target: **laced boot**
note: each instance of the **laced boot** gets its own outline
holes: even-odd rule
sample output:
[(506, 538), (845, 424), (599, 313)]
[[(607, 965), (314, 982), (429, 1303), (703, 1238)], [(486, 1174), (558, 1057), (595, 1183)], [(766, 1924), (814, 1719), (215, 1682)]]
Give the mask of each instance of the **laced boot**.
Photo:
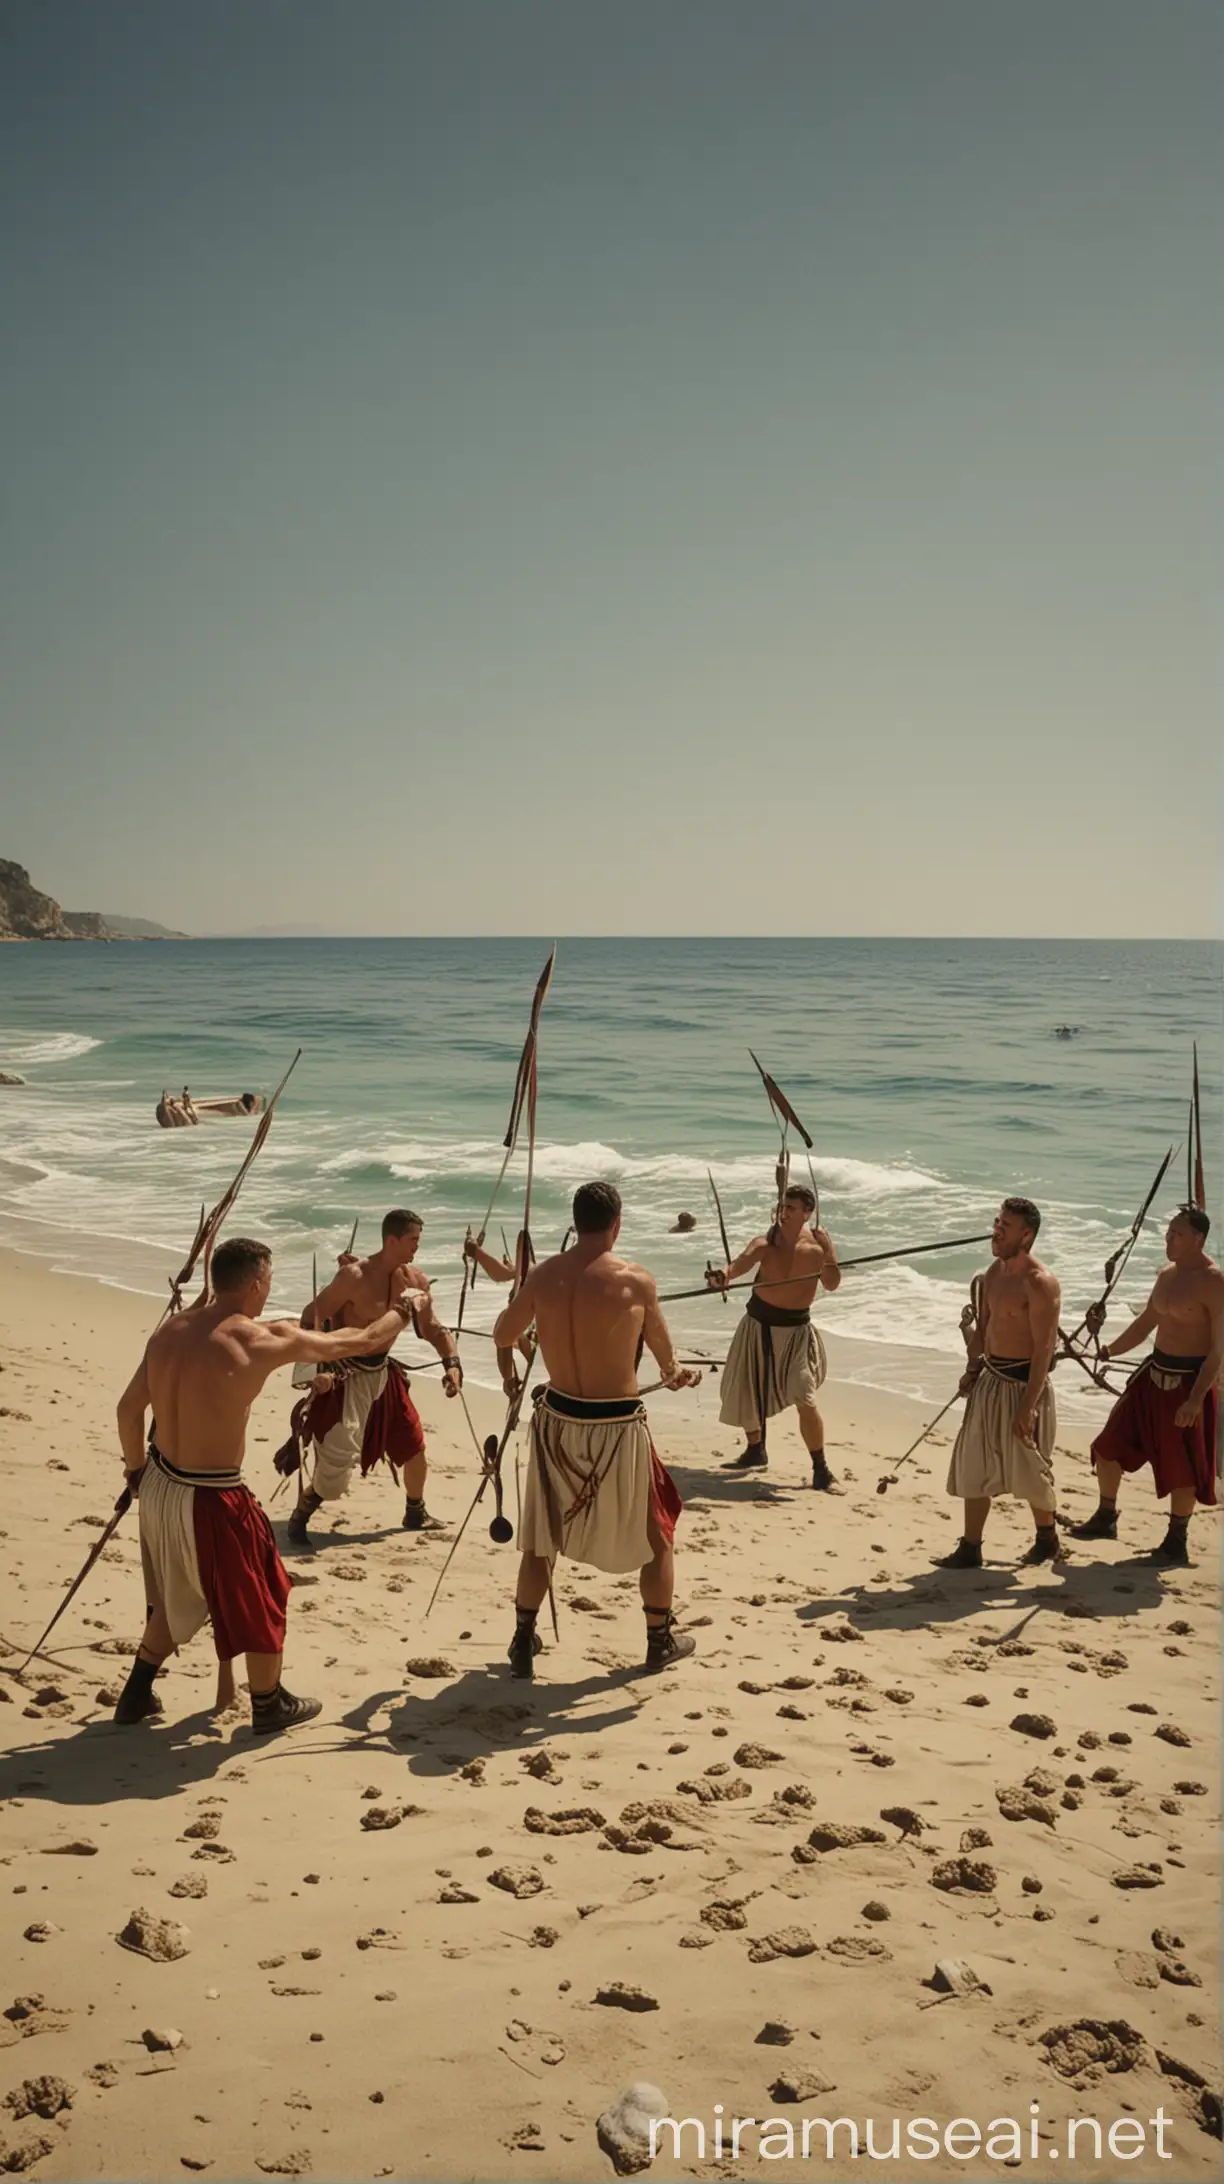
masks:
[(962, 1537), (954, 1551), (948, 1556), (936, 1559), (933, 1566), (953, 1570), (980, 1570), (983, 1566), (982, 1543)]
[(133, 1725), (147, 1718), (159, 1718), (163, 1713), (162, 1703), (154, 1689), (154, 1680), (162, 1663), (147, 1661), (139, 1652), (133, 1662), (132, 1667), (113, 1716), (115, 1723), (124, 1726)]
[(534, 1659), (543, 1649), (543, 1643), (536, 1628), (538, 1609), (526, 1609), (516, 1606), (516, 1629), (507, 1654), (513, 1678), (533, 1681), (534, 1673)]
[(694, 1654), (696, 1650), (696, 1641), (691, 1635), (680, 1633), (675, 1629), (673, 1613), (670, 1609), (666, 1611), (647, 1610), (648, 1616), (661, 1613), (662, 1621), (647, 1623), (647, 1649), (644, 1667), (647, 1672), (656, 1673)]
[(809, 1451), (812, 1468), (811, 1486), (815, 1490), (839, 1495), (845, 1491), (837, 1482), (828, 1465), (823, 1449), (818, 1451)]
[(318, 1716), (322, 1709), (322, 1700), (295, 1696), (279, 1682), (269, 1693), (251, 1693), (253, 1733), (258, 1736), (271, 1735), (302, 1724)]

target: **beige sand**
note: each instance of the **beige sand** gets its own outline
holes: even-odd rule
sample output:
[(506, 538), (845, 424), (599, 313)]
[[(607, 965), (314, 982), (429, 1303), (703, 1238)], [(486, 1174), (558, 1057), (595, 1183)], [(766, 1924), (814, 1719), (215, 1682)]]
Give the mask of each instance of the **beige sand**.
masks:
[[(7, 1490), (0, 1522), (4, 2006), (39, 1993), (46, 2006), (0, 2020), (0, 2095), (47, 2073), (72, 2089), (58, 2121), (0, 2115), (0, 2145), (49, 2144), (33, 2173), (50, 2179), (254, 2176), (596, 2179), (613, 2173), (595, 2138), (596, 2116), (632, 2080), (660, 2084), (676, 2116), (872, 2117), (886, 2146), (893, 2116), (1023, 2118), (1040, 2102), (1044, 2149), (1023, 2174), (1065, 2176), (1065, 2118), (1168, 2115), (1167, 2160), (1077, 2159), (1074, 2175), (1201, 2178), (1218, 2170), (1194, 2073), (1214, 2087), (1219, 1798), (1215, 1518), (1195, 1520), (1192, 1571), (1161, 1577), (1129, 1559), (1163, 1530), (1146, 1478), (1126, 1485), (1120, 1544), (1080, 1550), (1068, 1572), (1016, 1571), (1028, 1518), (1007, 1503), (994, 1513), (983, 1574), (932, 1573), (959, 1528), (943, 1487), (950, 1431), (881, 1499), (875, 1482), (922, 1420), (909, 1403), (836, 1384), (825, 1389), (832, 1464), (851, 1484), (838, 1501), (811, 1494), (792, 1421), (773, 1429), (770, 1485), (733, 1481), (715, 1467), (738, 1443), (714, 1418), (718, 1387), (650, 1401), (655, 1435), (685, 1491), (680, 1595), (700, 1656), (662, 1679), (641, 1677), (642, 1621), (633, 1581), (560, 1572), (561, 1637), (529, 1689), (505, 1678), (515, 1554), (490, 1545), (482, 1506), (428, 1624), (422, 1611), (448, 1542), (404, 1536), (390, 1478), (359, 1481), (292, 1603), (286, 1680), (326, 1699), (322, 1718), (295, 1736), (255, 1746), (243, 1715), (209, 1718), (216, 1664), (202, 1635), (164, 1676), (165, 1725), (119, 1732), (108, 1717), (143, 1618), (135, 1526), (129, 1519), (25, 1679), (14, 1675), (119, 1491), (113, 1405), (154, 1317), (148, 1302), (0, 1255), (0, 1401)], [(431, 1505), (454, 1526), (470, 1496), (474, 1461), (460, 1414), (426, 1374), (414, 1383), (431, 1435)], [(1133, 2069), (1067, 2080), (1039, 2044), (1042, 2033), (1084, 2019), (1123, 2021), (1139, 2035)], [(137, 1907), (187, 1925), (189, 1954), (161, 1964), (115, 1944)], [(290, 1398), (285, 1386), (254, 1417), (247, 1473), (267, 1499)], [(969, 1829), (987, 1832), (988, 1893), (946, 1893), (932, 1881)], [(774, 2175), (749, 2132), (736, 2162), (661, 2159), (662, 2174)], [(993, 1992), (940, 2001), (925, 1982), (945, 1957), (965, 1958)], [(1060, 1435), (1060, 1498), (1076, 1514), (1092, 1505), (1089, 1471)], [(822, 1823), (877, 1828), (883, 1842), (792, 1855)], [(596, 1812), (618, 1832), (533, 1833), (529, 1810)], [(893, 2175), (999, 2175), (1001, 2162), (940, 2160)], [(755, 1941), (801, 1928), (813, 1953), (764, 1961)], [(644, 1989), (659, 2007), (635, 2013), (593, 1999), (615, 1981)], [(783, 2072), (819, 2074), (811, 2098), (784, 2106), (768, 2089)], [(1030, 1817), (1005, 1818), (996, 1797), (1037, 1770)], [(541, 1890), (519, 1899), (490, 1883), (503, 1866), (535, 1868)], [(1044, 1742), (1011, 1726), (1021, 1714), (1050, 1716), (1056, 1732)], [(499, 1422), (501, 1401), (471, 1392), (478, 1429)], [(180, 2048), (149, 2053), (144, 2029), (181, 2032)], [(770, 2019), (796, 2028), (788, 2047), (757, 2042)], [(914, 1840), (881, 1812), (903, 1806), (923, 1824)], [(843, 2179), (874, 2167), (842, 2156), (818, 2173)], [(395, 1827), (362, 1830), (374, 1810), (406, 1809)], [(404, 1666), (428, 1655), (451, 1665), (435, 1677)], [(706, 1803), (683, 1786), (747, 1791)], [(1114, 1886), (1128, 1868), (1158, 1885)]]

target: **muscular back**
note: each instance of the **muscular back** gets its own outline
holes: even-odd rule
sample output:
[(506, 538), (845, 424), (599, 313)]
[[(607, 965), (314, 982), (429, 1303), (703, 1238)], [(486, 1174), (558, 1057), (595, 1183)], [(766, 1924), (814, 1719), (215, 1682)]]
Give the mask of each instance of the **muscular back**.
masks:
[(222, 1471), (240, 1468), (245, 1452), (245, 1433), (251, 1404), (268, 1374), (251, 1355), (248, 1339), (255, 1331), (255, 1323), (240, 1314), (221, 1315), (215, 1305), (201, 1310), (190, 1310), (172, 1319), (151, 1338), (146, 1353), (146, 1369), (158, 1446), (167, 1459), (185, 1469)]
[(561, 1391), (590, 1400), (625, 1398), (637, 1393), (636, 1361), (639, 1341), (645, 1331), (648, 1312), (657, 1313), (654, 1282), (644, 1269), (607, 1252), (585, 1263), (581, 1251), (575, 1250), (542, 1261), (533, 1271), (529, 1283), (539, 1341), (550, 1381)]

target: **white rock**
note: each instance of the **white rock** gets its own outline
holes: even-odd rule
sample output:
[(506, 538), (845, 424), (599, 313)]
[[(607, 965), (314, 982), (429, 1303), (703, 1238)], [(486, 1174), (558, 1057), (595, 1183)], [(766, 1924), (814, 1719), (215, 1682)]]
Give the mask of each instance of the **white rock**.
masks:
[(633, 2175), (651, 2166), (651, 2123), (669, 2114), (669, 2103), (661, 2088), (639, 2080), (623, 2090), (597, 2120), (597, 2134), (600, 2147), (609, 2157), (619, 2175)]

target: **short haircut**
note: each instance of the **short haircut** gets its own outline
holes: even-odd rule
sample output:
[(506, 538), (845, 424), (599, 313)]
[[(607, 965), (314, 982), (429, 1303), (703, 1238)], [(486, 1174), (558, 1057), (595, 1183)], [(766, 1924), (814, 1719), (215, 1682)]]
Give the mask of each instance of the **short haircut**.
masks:
[(1035, 1237), (1040, 1231), (1042, 1216), (1036, 1205), (1027, 1197), (1016, 1195), (1007, 1198), (1003, 1201), (1002, 1210), (1017, 1216), (1031, 1229)]
[(1205, 1209), (1186, 1202), (1179, 1207), (1177, 1218), (1184, 1219), (1195, 1233), (1205, 1240), (1210, 1232), (1210, 1218)]
[(816, 1199), (815, 1192), (807, 1185), (796, 1183), (788, 1186), (784, 1193), (784, 1200), (796, 1200), (801, 1201), (808, 1212), (814, 1213), (816, 1209)]
[(412, 1210), (404, 1208), (393, 1208), (384, 1215), (381, 1225), (381, 1234), (384, 1242), (392, 1237), (403, 1237), (412, 1227), (423, 1228), (423, 1222), (420, 1216)]
[(242, 1237), (229, 1239), (218, 1247), (211, 1261), (211, 1283), (217, 1294), (232, 1294), (245, 1289), (261, 1276), (273, 1259), (270, 1246), (258, 1241)]
[(594, 1181), (579, 1187), (573, 1197), (571, 1210), (574, 1228), (579, 1235), (601, 1233), (610, 1229), (621, 1212), (622, 1202), (619, 1192), (611, 1183)]

